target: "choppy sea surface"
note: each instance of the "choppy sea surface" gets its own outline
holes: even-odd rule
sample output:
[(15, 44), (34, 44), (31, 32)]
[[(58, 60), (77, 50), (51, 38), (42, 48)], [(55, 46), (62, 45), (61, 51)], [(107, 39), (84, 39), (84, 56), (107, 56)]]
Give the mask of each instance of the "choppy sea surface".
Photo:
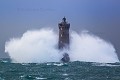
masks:
[(120, 63), (98, 63), (86, 62), (82, 62), (78, 61), (66, 63), (56, 63), (52, 62), (46, 63), (11, 63), (10, 59), (0, 59), (0, 80), (120, 80)]

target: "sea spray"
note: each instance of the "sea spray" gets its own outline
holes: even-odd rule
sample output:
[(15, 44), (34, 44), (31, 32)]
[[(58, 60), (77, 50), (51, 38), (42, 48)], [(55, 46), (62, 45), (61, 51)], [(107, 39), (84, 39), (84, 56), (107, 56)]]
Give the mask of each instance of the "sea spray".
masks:
[[(5, 48), (5, 52), (9, 53), (9, 55), (13, 62), (22, 63), (35, 63), (52, 62), (59, 62), (62, 57), (63, 54), (60, 54), (65, 51), (59, 51), (58, 48), (58, 35), (51, 29), (39, 29), (41, 30), (28, 31), (24, 33), (22, 37), (18, 38), (13, 38), (9, 40), (11, 41), (6, 42)], [(110, 43), (92, 34), (90, 34), (86, 32), (82, 32), (79, 34), (75, 33), (77, 32), (72, 32), (70, 35), (70, 50), (68, 51), (70, 56), (71, 61), (80, 61), (95, 62), (99, 62), (112, 63), (117, 62), (119, 61), (117, 56), (115, 50), (114, 46)]]
[(13, 61), (13, 62), (26, 63), (34, 63), (49, 62), (58, 62), (60, 59), (60, 54), (58, 54), (59, 52), (57, 48), (58, 38), (57, 40), (57, 35), (50, 29), (40, 29), (42, 30), (28, 31), (26, 33), (25, 32), (21, 38), (14, 38), (7, 42), (6, 43), (5, 48), (5, 52), (8, 52), (10, 57)]
[(83, 31), (79, 34), (73, 31), (71, 35), (71, 39), (70, 52), (72, 54), (69, 54), (71, 59), (71, 61), (82, 61), (91, 62), (110, 63), (119, 62), (118, 58), (116, 54), (117, 54), (114, 47), (111, 43), (104, 40), (99, 37), (85, 31)]

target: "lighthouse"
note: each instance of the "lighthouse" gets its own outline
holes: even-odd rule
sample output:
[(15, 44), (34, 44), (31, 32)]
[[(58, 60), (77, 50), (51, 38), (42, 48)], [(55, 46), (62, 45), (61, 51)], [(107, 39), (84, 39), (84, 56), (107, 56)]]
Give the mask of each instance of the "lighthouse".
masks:
[[(69, 34), (70, 24), (66, 22), (66, 18), (64, 17), (62, 20), (62, 22), (58, 24), (59, 30), (59, 39), (58, 46), (59, 50), (63, 51), (61, 50), (66, 49), (68, 50), (69, 48), (69, 42), (70, 44), (69, 38)], [(64, 54), (63, 52), (63, 56), (61, 60), (61, 61), (65, 62), (69, 62), (70, 60), (69, 55), (66, 51)]]

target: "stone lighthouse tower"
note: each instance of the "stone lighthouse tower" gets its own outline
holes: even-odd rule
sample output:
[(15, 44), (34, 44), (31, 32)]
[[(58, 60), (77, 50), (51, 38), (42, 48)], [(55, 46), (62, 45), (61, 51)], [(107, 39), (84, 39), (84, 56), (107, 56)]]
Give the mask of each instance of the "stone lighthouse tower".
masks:
[(59, 28), (59, 49), (68, 48), (69, 48), (69, 32), (70, 24), (66, 22), (66, 18), (64, 17), (62, 20), (62, 22), (58, 24)]
[[(69, 49), (69, 32), (70, 24), (66, 22), (66, 18), (64, 17), (62, 20), (62, 22), (58, 24), (59, 30), (59, 39), (58, 48), (61, 50), (65, 49)], [(69, 62), (70, 59), (68, 53), (63, 53), (63, 58), (61, 60), (64, 62)]]

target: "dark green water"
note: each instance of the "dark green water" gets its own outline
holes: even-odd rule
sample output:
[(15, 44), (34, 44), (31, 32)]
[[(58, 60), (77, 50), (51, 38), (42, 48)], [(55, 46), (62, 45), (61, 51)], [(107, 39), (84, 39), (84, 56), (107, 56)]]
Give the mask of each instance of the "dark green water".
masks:
[(33, 63), (25, 64), (15, 63), (11, 63), (9, 59), (1, 59), (0, 62), (0, 80), (120, 80), (120, 63), (111, 63), (113, 64), (107, 63), (95, 63), (85, 62), (81, 62), (75, 61), (77, 62), (61, 63)]

